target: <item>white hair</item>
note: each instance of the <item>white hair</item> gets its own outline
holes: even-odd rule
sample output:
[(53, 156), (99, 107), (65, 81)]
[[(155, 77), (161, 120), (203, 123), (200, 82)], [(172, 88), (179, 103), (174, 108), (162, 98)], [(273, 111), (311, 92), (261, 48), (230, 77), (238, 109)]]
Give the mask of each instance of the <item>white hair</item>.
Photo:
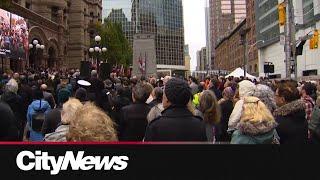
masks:
[(18, 85), (17, 81), (14, 79), (10, 79), (8, 83), (6, 84), (5, 88), (7, 92), (17, 93), (18, 91), (19, 86)]

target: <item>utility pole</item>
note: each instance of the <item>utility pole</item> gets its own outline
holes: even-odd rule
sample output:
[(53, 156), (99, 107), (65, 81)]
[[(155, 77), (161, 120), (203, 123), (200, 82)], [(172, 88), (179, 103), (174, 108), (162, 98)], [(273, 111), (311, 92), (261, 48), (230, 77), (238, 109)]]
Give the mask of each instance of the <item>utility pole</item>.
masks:
[(292, 58), (291, 53), (292, 53), (291, 49), (292, 41), (292, 35), (291, 37), (292, 30), (291, 11), (291, 0), (285, 0), (286, 10), (286, 16), (285, 33), (285, 54), (286, 72), (286, 78), (292, 79), (291, 78), (291, 62)]
[(246, 38), (248, 36), (246, 36), (248, 32), (249, 32), (251, 28), (244, 28), (240, 30), (241, 42), (241, 43), (244, 47), (244, 78), (246, 78), (247, 73), (247, 69), (248, 53), (248, 44)]

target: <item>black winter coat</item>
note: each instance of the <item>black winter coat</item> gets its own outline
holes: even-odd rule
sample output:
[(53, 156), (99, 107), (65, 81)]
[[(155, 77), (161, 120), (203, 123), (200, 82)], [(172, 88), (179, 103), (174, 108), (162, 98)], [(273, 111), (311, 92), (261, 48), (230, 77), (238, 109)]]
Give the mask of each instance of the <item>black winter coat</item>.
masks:
[(226, 142), (230, 142), (231, 140), (231, 135), (227, 132), (228, 128), (228, 123), (229, 119), (234, 107), (233, 106), (233, 102), (230, 100), (226, 100), (228, 101), (225, 101), (220, 104), (221, 110), (221, 120), (219, 124), (221, 134), (217, 137), (217, 141)]
[[(5, 92), (1, 97), (1, 100), (7, 103), (10, 107), (14, 114), (15, 118), (16, 125), (19, 131), (19, 140), (23, 141), (23, 135), (25, 126), (27, 121), (26, 116), (27, 112), (25, 111), (23, 102), (22, 101), (21, 97), (14, 93), (9, 92)], [(2, 116), (1, 114), (0, 116)]]
[(150, 110), (150, 107), (146, 104), (141, 104), (136, 103), (129, 105), (122, 108), (121, 112), (121, 116), (119, 126), (119, 140), (122, 141), (142, 141), (144, 137), (146, 128), (148, 123), (147, 118), (147, 116)]
[(19, 136), (19, 131), (16, 124), (17, 124), (16, 120), (14, 116), (13, 112), (8, 104), (4, 102), (0, 102), (0, 115), (1, 113), (0, 120), (0, 141), (20, 141)]
[(207, 140), (206, 131), (206, 127), (201, 118), (196, 117), (185, 107), (171, 106), (162, 112), (162, 116), (157, 118), (151, 122), (147, 128), (145, 137), (145, 141), (156, 141), (169, 142), (167, 141), (179, 142), (183, 141), (188, 142), (202, 142), (200, 141), (206, 142)]
[(297, 100), (283, 106), (275, 110), (274, 115), (278, 124), (279, 124), (277, 128), (276, 129), (280, 138), (280, 144), (306, 144), (308, 140), (308, 123), (306, 119), (305, 118), (305, 106), (303, 101), (299, 100)]

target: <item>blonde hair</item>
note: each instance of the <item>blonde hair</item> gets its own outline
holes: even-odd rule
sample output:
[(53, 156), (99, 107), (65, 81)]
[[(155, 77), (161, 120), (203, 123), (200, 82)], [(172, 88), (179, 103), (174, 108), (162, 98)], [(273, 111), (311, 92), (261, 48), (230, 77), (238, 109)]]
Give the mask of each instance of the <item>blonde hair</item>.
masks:
[(71, 120), (69, 131), (67, 135), (67, 141), (80, 142), (94, 142), (113, 141), (117, 141), (117, 134), (115, 129), (115, 125), (109, 116), (108, 116), (101, 110), (92, 103), (86, 103), (83, 107), (76, 111), (75, 116)]
[(220, 122), (221, 114), (220, 106), (214, 93), (210, 90), (205, 90), (207, 91), (202, 92), (200, 96), (200, 106), (199, 104), (200, 109), (203, 114), (204, 118), (204, 121), (211, 124), (216, 124)]
[(63, 104), (61, 115), (61, 122), (64, 124), (68, 124), (70, 123), (70, 119), (74, 116), (77, 110), (80, 109), (83, 105), (79, 100), (74, 98), (70, 98), (67, 102)]
[(245, 122), (251, 122), (253, 123), (267, 121), (275, 121), (273, 116), (270, 111), (267, 107), (259, 98), (250, 96), (249, 97), (245, 97), (244, 99), (243, 112), (240, 121)]

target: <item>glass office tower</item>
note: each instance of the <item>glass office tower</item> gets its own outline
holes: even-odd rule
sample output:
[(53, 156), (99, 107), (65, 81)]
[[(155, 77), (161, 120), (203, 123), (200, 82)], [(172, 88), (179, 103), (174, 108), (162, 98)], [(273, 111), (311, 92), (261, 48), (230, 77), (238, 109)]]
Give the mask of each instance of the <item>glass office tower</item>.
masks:
[(182, 0), (132, 0), (132, 22), (135, 34), (156, 34), (156, 56), (158, 65), (167, 65), (168, 67), (163, 66), (160, 68), (168, 68), (172, 69), (176, 66), (184, 67), (184, 34), (183, 11)]

